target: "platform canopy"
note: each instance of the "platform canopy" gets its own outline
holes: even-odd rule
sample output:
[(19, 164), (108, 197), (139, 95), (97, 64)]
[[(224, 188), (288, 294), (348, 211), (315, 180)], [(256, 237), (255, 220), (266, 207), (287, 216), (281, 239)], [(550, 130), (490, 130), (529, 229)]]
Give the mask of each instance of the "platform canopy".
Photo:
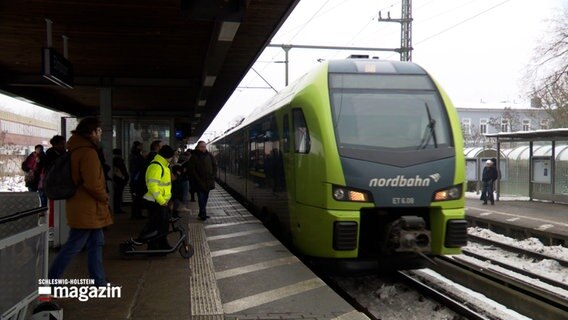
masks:
[[(93, 1), (71, 0), (5, 0), (0, 3), (0, 89), (3, 93), (28, 99), (51, 109), (79, 116), (99, 113), (100, 88), (112, 88), (112, 115), (123, 116), (151, 117), (159, 115), (172, 116), (194, 128), (192, 135), (199, 136), (208, 126), (299, 0), (99, 0)], [(52, 45), (48, 50), (47, 19), (51, 21)], [(65, 60), (64, 37), (68, 38), (68, 54)]]
[(485, 134), (486, 137), (493, 138), (497, 138), (500, 142), (517, 141), (540, 141), (544, 140), (548, 141), (555, 140), (568, 140), (568, 128), (558, 128), (560, 129), (538, 130), (530, 131), (508, 132), (495, 133), (489, 134)]

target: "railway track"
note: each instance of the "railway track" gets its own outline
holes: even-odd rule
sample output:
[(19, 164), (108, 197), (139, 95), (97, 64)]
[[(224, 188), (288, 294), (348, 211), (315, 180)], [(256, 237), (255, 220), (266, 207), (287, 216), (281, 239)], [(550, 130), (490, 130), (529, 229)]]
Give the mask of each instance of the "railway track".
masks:
[(470, 289), (482, 294), (491, 299), (517, 312), (534, 319), (561, 320), (568, 319), (568, 299), (543, 288), (521, 280), (517, 277), (480, 266), (463, 260), (446, 257), (439, 257), (435, 259), (436, 265), (432, 269), (447, 278)]
[(468, 240), (487, 245), (489, 245), (503, 249), (508, 251), (526, 256), (534, 259), (543, 260), (548, 259), (557, 261), (561, 265), (568, 268), (568, 260), (565, 258), (561, 258), (532, 251), (521, 248), (500, 242), (484, 238), (470, 234), (468, 234)]
[[(376, 294), (388, 282), (394, 282), (398, 286), (404, 285), (408, 288), (401, 291), (414, 291), (452, 311), (457, 315), (452, 319), (506, 319), (530, 317), (534, 319), (568, 319), (568, 300), (565, 295), (546, 287), (556, 288), (567, 291), (568, 287), (565, 282), (557, 281), (505, 263), (469, 251), (466, 246), (463, 255), (450, 257), (435, 258), (436, 265), (430, 270), (402, 271), (384, 279), (369, 286), (367, 293), (358, 292), (358, 296), (382, 298), (382, 294)], [(403, 317), (389, 317), (393, 314), (388, 312), (384, 315), (385, 307), (372, 307), (375, 302), (368, 299), (359, 302), (354, 296), (352, 302), (359, 310), (364, 312), (372, 319), (406, 319)], [(537, 260), (548, 259), (561, 263), (562, 259), (516, 248), (514, 248), (515, 255)], [(421, 312), (417, 303), (412, 303), (409, 307), (407, 298), (400, 305), (388, 306), (394, 310), (408, 308), (416, 308), (416, 312)], [(432, 274), (437, 273), (447, 279), (437, 282)], [(545, 285), (524, 280), (523, 277), (537, 279)], [(353, 287), (361, 286), (366, 282), (374, 282), (366, 279)], [(467, 289), (460, 289), (454, 284), (458, 284)], [(343, 296), (349, 296), (350, 292), (344, 292)], [(470, 262), (468, 258), (473, 258), (476, 263)], [(484, 243), (498, 246), (485, 240)], [(511, 246), (500, 246), (506, 250)]]

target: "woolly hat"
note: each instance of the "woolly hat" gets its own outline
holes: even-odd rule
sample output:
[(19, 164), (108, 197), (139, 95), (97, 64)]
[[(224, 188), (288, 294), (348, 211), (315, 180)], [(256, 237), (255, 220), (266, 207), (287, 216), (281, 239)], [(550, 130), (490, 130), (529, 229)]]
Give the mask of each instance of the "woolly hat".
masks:
[(166, 159), (172, 158), (174, 155), (175, 151), (168, 145), (163, 145), (165, 146), (162, 146), (158, 153), (160, 155)]
[(487, 160), (486, 163), (488, 164), (492, 164), (494, 163), (490, 160)]

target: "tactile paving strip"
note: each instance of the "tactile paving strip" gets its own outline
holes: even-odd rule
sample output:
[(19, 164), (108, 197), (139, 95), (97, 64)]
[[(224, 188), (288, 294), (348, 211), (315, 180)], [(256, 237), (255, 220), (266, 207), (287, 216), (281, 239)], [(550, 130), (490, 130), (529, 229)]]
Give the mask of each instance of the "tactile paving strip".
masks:
[[(223, 310), (219, 291), (215, 277), (215, 273), (209, 247), (205, 235), (203, 224), (197, 223), (190, 223), (189, 230), (190, 243), (194, 246), (195, 254), (189, 261), (191, 271), (190, 282), (190, 302), (192, 319), (223, 319)], [(199, 316), (208, 316), (202, 317), (196, 318)]]

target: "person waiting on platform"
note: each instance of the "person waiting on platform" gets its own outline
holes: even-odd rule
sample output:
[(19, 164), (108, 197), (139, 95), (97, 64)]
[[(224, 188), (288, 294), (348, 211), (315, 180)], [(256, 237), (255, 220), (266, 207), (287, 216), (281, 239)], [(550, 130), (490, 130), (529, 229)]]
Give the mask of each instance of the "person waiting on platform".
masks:
[(100, 119), (92, 117), (88, 117), (80, 121), (67, 144), (68, 150), (72, 152), (71, 161), (71, 176), (77, 187), (76, 193), (70, 198), (66, 200), (67, 223), (70, 228), (68, 239), (59, 252), (49, 269), (49, 279), (60, 279), (68, 265), (76, 255), (86, 248), (88, 260), (88, 269), (90, 276), (94, 281), (95, 286), (103, 286), (107, 285), (103, 264), (104, 229), (113, 223), (113, 221), (108, 203), (109, 197), (106, 188), (103, 165), (98, 153), (102, 132)]
[[(173, 159), (175, 152), (169, 145), (164, 145), (150, 163), (145, 174), (145, 179), (148, 191), (143, 197), (149, 214), (149, 220), (137, 239), (133, 240), (138, 243), (143, 243), (144, 239), (153, 238), (148, 243), (148, 250), (169, 250), (171, 248), (166, 237), (155, 237), (159, 235), (165, 235), (168, 233), (171, 203), (171, 173), (169, 167), (169, 162)], [(149, 235), (155, 234), (154, 237)]]
[(205, 141), (199, 141), (195, 150), (190, 159), (190, 174), (192, 178), (191, 182), (192, 186), (197, 192), (199, 211), (198, 218), (203, 221), (209, 218), (206, 212), (206, 207), (208, 200), (210, 190), (215, 189), (215, 178), (217, 170), (217, 165), (213, 156), (207, 151)]
[(113, 151), (113, 182), (114, 192), (113, 199), (114, 213), (117, 214), (121, 213), (125, 213), (122, 208), (122, 204), (123, 192), (129, 180), (129, 175), (126, 166), (125, 161), (122, 157), (122, 150), (116, 147)]
[(498, 173), (493, 161), (491, 160), (487, 160), (482, 175), (482, 181), (483, 187), (482, 191), (481, 200), (483, 200), (483, 205), (486, 205), (488, 200), (491, 202), (491, 205), (494, 205), (494, 184), (498, 177)]

